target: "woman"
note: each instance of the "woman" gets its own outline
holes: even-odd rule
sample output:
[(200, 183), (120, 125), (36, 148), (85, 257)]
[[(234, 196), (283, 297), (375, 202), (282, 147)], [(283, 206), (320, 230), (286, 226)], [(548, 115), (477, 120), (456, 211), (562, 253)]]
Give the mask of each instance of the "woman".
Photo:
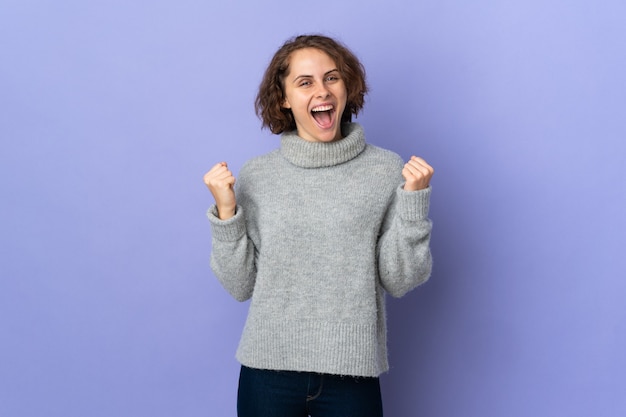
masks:
[(346, 47), (331, 38), (315, 35), (292, 38), (277, 51), (267, 69), (255, 105), (264, 127), (281, 136), (280, 149), (246, 162), (236, 182), (225, 161), (216, 165), (203, 177), (216, 202), (208, 211), (213, 237), (211, 267), (223, 286), (238, 300), (251, 300), (248, 316), (236, 357), (242, 363), (238, 395), (238, 416), (258, 416), (383, 416), (378, 375), (388, 370), (386, 342), (385, 291), (398, 298), (429, 278), (432, 264), (429, 246), (431, 224), (428, 215), (432, 169), (423, 159), (414, 156), (406, 163), (395, 153), (367, 144), (362, 128), (350, 119), (362, 109), (367, 88), (362, 64)]

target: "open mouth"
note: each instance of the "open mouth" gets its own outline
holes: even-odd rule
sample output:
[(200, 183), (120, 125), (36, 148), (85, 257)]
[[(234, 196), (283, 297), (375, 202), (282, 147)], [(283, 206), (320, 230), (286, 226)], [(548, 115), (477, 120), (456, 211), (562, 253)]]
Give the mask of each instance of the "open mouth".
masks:
[(312, 116), (316, 122), (321, 128), (326, 129), (332, 127), (333, 123), (334, 107), (333, 105), (323, 105), (313, 108), (311, 111)]

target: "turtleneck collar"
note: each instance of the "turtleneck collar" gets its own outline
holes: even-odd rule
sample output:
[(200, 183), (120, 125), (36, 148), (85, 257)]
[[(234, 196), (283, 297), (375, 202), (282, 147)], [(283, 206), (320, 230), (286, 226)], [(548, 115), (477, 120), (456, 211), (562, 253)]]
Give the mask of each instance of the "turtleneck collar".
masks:
[(363, 130), (359, 124), (355, 123), (346, 123), (342, 127), (346, 136), (342, 139), (332, 142), (312, 142), (304, 140), (297, 135), (297, 131), (286, 132), (281, 135), (281, 147), (280, 152), (288, 161), (297, 166), (304, 168), (317, 168), (333, 166), (349, 161), (359, 155), (365, 148), (366, 144)]

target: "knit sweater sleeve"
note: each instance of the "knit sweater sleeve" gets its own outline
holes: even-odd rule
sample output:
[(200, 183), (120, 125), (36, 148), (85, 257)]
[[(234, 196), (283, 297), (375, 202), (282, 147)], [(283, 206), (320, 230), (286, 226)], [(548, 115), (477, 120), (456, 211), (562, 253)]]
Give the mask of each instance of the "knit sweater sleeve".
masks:
[(254, 289), (256, 273), (255, 247), (247, 233), (244, 213), (242, 207), (237, 206), (236, 215), (227, 220), (221, 220), (217, 215), (217, 208), (213, 204), (206, 213), (211, 223), (212, 237), (211, 268), (225, 289), (238, 301), (245, 301), (251, 297)]
[(430, 237), (432, 224), (428, 217), (431, 188), (417, 191), (406, 191), (400, 186), (396, 190), (384, 222), (381, 235), (377, 244), (379, 276), (384, 289), (394, 297), (400, 297), (429, 279), (432, 267), (432, 259), (430, 249)]

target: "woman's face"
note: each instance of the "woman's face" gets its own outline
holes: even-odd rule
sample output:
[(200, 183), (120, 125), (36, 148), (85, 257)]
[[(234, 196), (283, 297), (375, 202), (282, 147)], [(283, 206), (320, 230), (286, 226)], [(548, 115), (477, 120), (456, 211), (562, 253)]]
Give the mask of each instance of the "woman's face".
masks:
[(289, 60), (289, 71), (284, 80), (284, 87), (285, 99), (282, 107), (291, 109), (295, 120), (298, 136), (308, 141), (315, 142), (331, 142), (342, 138), (341, 127), (341, 117), (346, 106), (347, 96), (346, 86), (333, 60), (324, 52), (315, 48), (303, 48), (292, 53)]

